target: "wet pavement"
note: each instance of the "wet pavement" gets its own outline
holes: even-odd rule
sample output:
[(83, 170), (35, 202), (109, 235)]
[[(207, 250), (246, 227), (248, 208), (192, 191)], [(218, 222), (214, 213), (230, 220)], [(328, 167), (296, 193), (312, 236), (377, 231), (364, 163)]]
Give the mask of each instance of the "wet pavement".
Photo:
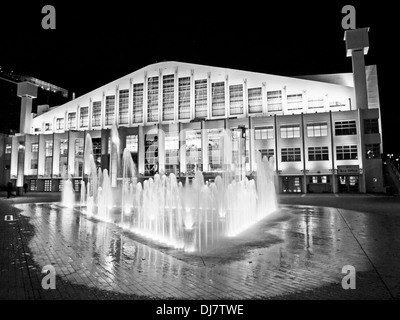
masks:
[[(332, 197), (325, 201), (326, 207), (305, 205), (307, 197), (298, 197), (296, 206), (295, 198), (281, 198), (280, 210), (239, 236), (227, 239), (222, 245), (207, 253), (190, 254), (162, 246), (121, 229), (115, 225), (87, 217), (76, 210), (61, 208), (58, 203), (22, 203), (32, 201), (0, 199), (0, 299), (6, 299), (341, 299), (398, 299), (400, 295), (400, 276), (396, 270), (400, 260), (400, 214), (370, 213), (363, 213), (352, 210), (332, 207), (340, 201), (356, 206), (354, 199), (345, 197)], [(43, 275), (40, 271), (46, 264), (55, 267), (57, 277), (56, 290), (45, 290), (40, 286)], [(356, 274), (356, 290), (344, 290), (341, 285), (343, 277), (342, 268), (347, 265), (355, 266)], [(373, 201), (382, 208), (384, 201), (393, 201), (393, 198), (379, 199), (367, 195), (357, 198), (360, 202)], [(6, 214), (14, 216), (14, 221), (3, 221)]]

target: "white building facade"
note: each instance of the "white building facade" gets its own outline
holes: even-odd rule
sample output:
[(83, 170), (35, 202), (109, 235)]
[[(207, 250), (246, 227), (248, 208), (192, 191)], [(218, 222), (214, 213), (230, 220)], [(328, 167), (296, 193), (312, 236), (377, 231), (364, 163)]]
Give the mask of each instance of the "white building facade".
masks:
[[(5, 145), (12, 158), (10, 162), (10, 178), (28, 183), (31, 190), (56, 191), (62, 188), (62, 179), (69, 175), (76, 182), (76, 189), (84, 177), (83, 166), (83, 154), (86, 134), (91, 134), (97, 166), (110, 169), (110, 136), (112, 124), (117, 125), (121, 141), (119, 153), (126, 147), (130, 150), (140, 177), (147, 178), (158, 172), (173, 173), (182, 178), (193, 176), (197, 170), (203, 171), (208, 178), (212, 179), (226, 169), (226, 162), (239, 165), (242, 175), (250, 176), (256, 174), (256, 153), (275, 158), (274, 165), (280, 192), (380, 192), (384, 189), (380, 155), (382, 151), (381, 126), (376, 66), (367, 67), (367, 90), (370, 97), (367, 108), (357, 108), (351, 74), (292, 78), (176, 62), (164, 62), (148, 66), (69, 102), (32, 117), (30, 132), (14, 136)], [(229, 161), (223, 149), (222, 135), (227, 133), (231, 137), (232, 154)]]

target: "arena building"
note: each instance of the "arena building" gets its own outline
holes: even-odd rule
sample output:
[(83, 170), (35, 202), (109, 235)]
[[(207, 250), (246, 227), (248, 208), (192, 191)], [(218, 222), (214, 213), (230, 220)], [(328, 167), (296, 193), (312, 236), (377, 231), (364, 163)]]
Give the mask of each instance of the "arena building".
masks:
[[(32, 101), (36, 96), (36, 87), (30, 83), (19, 83), (18, 94), (22, 99), (20, 134), (2, 137), (0, 164), (5, 169), (3, 182), (11, 179), (18, 188), (27, 182), (31, 191), (61, 191), (64, 177), (72, 177), (77, 192), (84, 177), (84, 161), (85, 139), (89, 132), (93, 145), (93, 153), (98, 167), (109, 169), (114, 178), (113, 183), (118, 183), (121, 173), (112, 168), (110, 156), (112, 145), (111, 139), (113, 126), (117, 127), (120, 139), (118, 154), (128, 148), (137, 167), (138, 177), (145, 179), (157, 173), (173, 173), (182, 180), (193, 176), (197, 170), (203, 171), (207, 179), (211, 179), (228, 168), (235, 168), (236, 174), (241, 177), (256, 175), (256, 155), (272, 157), (278, 191), (283, 193), (334, 192), (383, 192), (381, 120), (376, 66), (365, 66), (364, 56), (368, 51), (368, 28), (345, 31), (347, 55), (353, 59), (353, 73), (287, 77), (178, 62), (164, 62), (152, 64), (57, 107), (39, 106), (36, 115), (31, 110)], [(222, 143), (224, 134), (230, 137), (230, 150)]]

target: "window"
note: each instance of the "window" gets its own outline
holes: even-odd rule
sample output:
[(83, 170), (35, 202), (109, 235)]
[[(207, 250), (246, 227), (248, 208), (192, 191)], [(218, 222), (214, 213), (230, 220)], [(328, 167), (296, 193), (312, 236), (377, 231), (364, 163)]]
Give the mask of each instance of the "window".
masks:
[(335, 122), (335, 134), (336, 136), (345, 135), (355, 135), (357, 134), (356, 125), (356, 121), (352, 120), (350, 121), (343, 121)]
[(257, 128), (254, 129), (254, 136), (255, 140), (269, 140), (274, 139), (274, 130), (272, 126), (271, 127)]
[(340, 107), (345, 107), (346, 105), (346, 103), (341, 101), (331, 101), (329, 105), (331, 105), (329, 106), (333, 108)]
[(59, 180), (58, 185), (58, 191), (61, 192), (63, 191), (64, 181), (63, 180)]
[(52, 123), (45, 123), (45, 131), (52, 131)]
[(115, 119), (115, 96), (106, 96), (105, 113), (105, 125), (108, 126), (113, 124)]
[(52, 163), (53, 157), (52, 159), (53, 153), (53, 142), (52, 140), (48, 140), (46, 141), (45, 142), (45, 170), (44, 175), (47, 177), (51, 176), (52, 172)]
[(148, 78), (148, 95), (147, 120), (150, 122), (157, 122), (158, 120), (158, 105), (159, 83), (159, 78), (157, 75), (156, 77), (152, 77)]
[(282, 162), (292, 162), (301, 161), (301, 153), (300, 148), (282, 148), (281, 153)]
[(84, 182), (81, 180), (76, 180), (78, 179), (74, 180), (74, 188), (75, 192), (80, 192), (81, 190), (81, 184)]
[(336, 149), (336, 154), (337, 160), (353, 160), (358, 159), (358, 156), (357, 145), (353, 145), (351, 146), (337, 146)]
[(45, 143), (45, 156), (48, 157), (52, 157), (53, 153), (53, 141), (51, 140), (46, 140)]
[(81, 108), (80, 109), (80, 127), (83, 128), (87, 128), (88, 126), (88, 107), (83, 107)]
[(35, 170), (38, 169), (38, 159), (31, 159), (31, 170)]
[(60, 140), (60, 155), (64, 156), (68, 156), (68, 140)]
[(256, 88), (252, 88), (248, 89), (248, 110), (250, 114), (263, 112), (262, 111), (262, 89), (263, 88), (260, 87)]
[(158, 171), (158, 135), (154, 133), (152, 134), (148, 133), (146, 134), (145, 135), (145, 175), (147, 176), (156, 174)]
[(11, 154), (12, 152), (12, 144), (8, 143), (7, 142), (5, 149), (5, 153), (7, 154)]
[(276, 91), (271, 91), (267, 92), (267, 101), (268, 111), (271, 112), (278, 111), (282, 111), (282, 91), (280, 90)]
[(328, 128), (327, 123), (315, 123), (311, 124), (307, 124), (307, 136), (310, 137), (324, 137), (328, 135)]
[(169, 133), (165, 133), (165, 171), (167, 174), (170, 173), (178, 174), (179, 172), (178, 164), (179, 162), (179, 139), (178, 132), (167, 132)]
[(38, 151), (38, 143), (32, 143), (31, 146), (31, 152), (33, 153), (37, 153)]
[(185, 143), (186, 149), (186, 174), (193, 175), (199, 170), (202, 171), (202, 159), (201, 136), (201, 130), (194, 130), (186, 132), (186, 139)]
[[(250, 170), (249, 147), (250, 145), (249, 136), (249, 129), (246, 128), (244, 133), (242, 128), (236, 128), (231, 130), (232, 152), (232, 163), (247, 170)], [(243, 164), (243, 156), (245, 156), (245, 160)], [(243, 137), (243, 133), (245, 134), (245, 138)]]
[(68, 173), (68, 169), (67, 171), (68, 165), (68, 140), (65, 139), (60, 141), (60, 148), (59, 167), (59, 174), (62, 176), (66, 177)]
[(76, 112), (72, 112), (74, 113), (69, 113), (68, 116), (68, 128), (71, 129), (76, 129)]
[(83, 138), (79, 138), (75, 140), (75, 156), (83, 156), (84, 154), (84, 140)]
[(51, 192), (51, 180), (44, 180), (44, 191), (47, 192)]
[(282, 177), (282, 192), (285, 193), (300, 193), (302, 192), (301, 185), (301, 178), (299, 177)]
[(290, 94), (292, 95), (287, 95), (287, 106), (288, 110), (301, 110), (303, 107), (303, 98), (302, 94)]
[(324, 108), (324, 98), (322, 97), (318, 98), (312, 98), (308, 99), (308, 109), (319, 109)]
[(57, 118), (56, 121), (56, 130), (64, 130), (64, 119), (62, 118)]
[(75, 152), (74, 171), (74, 176), (78, 177), (82, 177), (83, 176), (84, 150), (84, 139), (82, 138), (77, 138), (79, 139), (75, 139), (74, 152)]
[(207, 79), (204, 79), (200, 80), (196, 80), (195, 83), (195, 117), (201, 117), (206, 118), (207, 116)]
[(212, 116), (224, 116), (225, 114), (225, 83), (223, 82), (218, 82), (216, 83), (212, 83)]
[(365, 119), (364, 122), (364, 133), (367, 134), (378, 134), (379, 132), (379, 126), (378, 119)]
[(178, 107), (179, 119), (190, 119), (190, 77), (186, 77), (182, 78), (179, 78), (179, 86), (178, 103)]
[(309, 147), (308, 150), (308, 160), (311, 161), (318, 161), (329, 160), (328, 147)]
[(93, 153), (93, 157), (95, 161), (96, 167), (97, 168), (101, 168), (101, 157), (102, 153), (101, 138), (92, 138)]
[(119, 124), (124, 125), (124, 124), (128, 124), (129, 120), (129, 89), (119, 90)]
[(30, 191), (37, 191), (37, 180), (35, 179), (31, 179), (30, 182)]
[(163, 120), (166, 121), (170, 120), (174, 120), (174, 75), (166, 75), (164, 76), (163, 77)]
[(258, 151), (262, 154), (261, 155), (262, 158), (267, 157), (268, 161), (271, 157), (274, 157), (274, 149), (261, 149)]
[(314, 184), (320, 183), (327, 184), (325, 183), (330, 183), (330, 179), (329, 176), (313, 176), (309, 177), (309, 183)]
[(366, 144), (365, 148), (366, 152), (366, 158), (369, 159), (379, 159), (380, 157), (380, 144)]
[(230, 103), (230, 114), (233, 115), (243, 114), (243, 87), (242, 83), (237, 85), (232, 85), (229, 87)]
[(143, 83), (133, 84), (133, 106), (132, 113), (133, 111), (132, 118), (132, 122), (135, 123), (139, 123), (143, 122), (143, 89), (144, 85)]
[(280, 128), (281, 137), (282, 139), (291, 138), (299, 138), (300, 136), (300, 126), (298, 125), (282, 125)]
[(130, 135), (126, 136), (126, 148), (131, 152), (137, 153), (138, 151), (138, 136), (136, 135)]
[(101, 124), (101, 101), (94, 101), (92, 107), (92, 125), (93, 127), (100, 126)]
[(208, 144), (209, 166), (209, 170), (207, 171), (215, 171), (222, 170), (223, 147), (222, 142), (223, 144), (222, 137), (222, 131), (219, 129), (208, 129)]

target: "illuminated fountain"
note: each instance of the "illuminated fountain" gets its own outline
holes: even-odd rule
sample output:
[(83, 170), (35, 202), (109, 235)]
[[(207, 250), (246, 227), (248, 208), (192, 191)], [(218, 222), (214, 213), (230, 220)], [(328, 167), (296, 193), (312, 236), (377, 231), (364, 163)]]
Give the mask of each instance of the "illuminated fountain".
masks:
[[(106, 170), (97, 170), (93, 156), (91, 137), (88, 133), (86, 138), (85, 151), (85, 173), (87, 177), (87, 186), (82, 185), (80, 201), (82, 210), (88, 215), (104, 221), (117, 223), (120, 227), (157, 242), (173, 247), (183, 249), (188, 252), (209, 250), (216, 246), (222, 238), (236, 236), (277, 209), (276, 195), (274, 181), (273, 162), (259, 156), (257, 160), (257, 175), (255, 180), (248, 180), (245, 176), (242, 180), (236, 181), (232, 172), (228, 171), (221, 176), (217, 176), (214, 182), (205, 182), (202, 172), (198, 171), (190, 182), (188, 177), (184, 186), (172, 172), (167, 176), (158, 174), (142, 183), (137, 182), (137, 171), (129, 150), (125, 149), (122, 156), (122, 182), (118, 189), (121, 199), (113, 199), (113, 180), (116, 176), (118, 157), (111, 154), (111, 174)], [(117, 131), (112, 131), (111, 152), (118, 152), (119, 142), (116, 136)], [(223, 142), (224, 154), (232, 154), (231, 144)], [(229, 139), (228, 134), (222, 134), (223, 140)]]
[(73, 187), (73, 185), (70, 179), (64, 181), (63, 188), (61, 196), (61, 205), (65, 207), (71, 208), (74, 207), (75, 201), (75, 195)]

